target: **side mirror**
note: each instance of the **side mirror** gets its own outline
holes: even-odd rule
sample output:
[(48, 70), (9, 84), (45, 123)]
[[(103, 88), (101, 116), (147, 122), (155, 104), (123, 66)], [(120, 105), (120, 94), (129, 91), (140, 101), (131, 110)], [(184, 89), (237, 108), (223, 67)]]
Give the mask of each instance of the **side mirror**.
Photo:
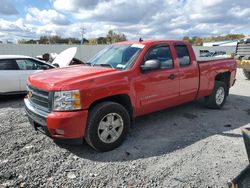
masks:
[(145, 65), (141, 65), (141, 70), (144, 71), (156, 70), (160, 69), (160, 62), (158, 60), (154, 59), (152, 60), (148, 60), (143, 64)]

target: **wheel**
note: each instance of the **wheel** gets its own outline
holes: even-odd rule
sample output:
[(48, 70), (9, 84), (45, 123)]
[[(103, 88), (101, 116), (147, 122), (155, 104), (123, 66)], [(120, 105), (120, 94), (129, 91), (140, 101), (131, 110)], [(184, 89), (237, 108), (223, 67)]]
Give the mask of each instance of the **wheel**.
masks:
[(130, 126), (130, 117), (128, 111), (121, 105), (117, 103), (113, 102), (104, 102), (99, 104), (98, 104), (90, 110), (85, 135), (85, 139), (88, 144), (95, 149), (99, 151), (108, 151), (120, 146), (126, 137)]
[(210, 108), (217, 109), (218, 109), (222, 108), (226, 100), (227, 94), (228, 89), (225, 83), (220, 81), (215, 81), (215, 83), (213, 91), (211, 95), (205, 98), (206, 106)]
[(246, 78), (250, 80), (250, 71), (248, 71), (245, 69), (243, 69), (243, 73)]

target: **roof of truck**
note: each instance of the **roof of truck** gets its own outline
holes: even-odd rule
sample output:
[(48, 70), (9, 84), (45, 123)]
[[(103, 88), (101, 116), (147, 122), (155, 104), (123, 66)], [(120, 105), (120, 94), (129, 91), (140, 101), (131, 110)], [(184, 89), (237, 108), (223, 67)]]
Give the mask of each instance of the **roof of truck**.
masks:
[(143, 40), (141, 43), (138, 39), (138, 41), (125, 41), (117, 43), (115, 44), (143, 44), (145, 45), (154, 43), (159, 42), (165, 42), (180, 43), (188, 43), (188, 42), (180, 40)]

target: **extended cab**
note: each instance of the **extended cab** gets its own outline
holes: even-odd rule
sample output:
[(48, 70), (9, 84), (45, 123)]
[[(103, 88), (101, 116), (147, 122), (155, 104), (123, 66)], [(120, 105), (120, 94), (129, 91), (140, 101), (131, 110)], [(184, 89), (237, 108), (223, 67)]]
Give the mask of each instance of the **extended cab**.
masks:
[(75, 66), (64, 68), (50, 70), (35, 74), (29, 77), (28, 82), (28, 95), (24, 100), (27, 114), (32, 125), (37, 129), (41, 130), (54, 139), (61, 139), (82, 140), (84, 137), (88, 144), (97, 150), (102, 151), (107, 151), (119, 146), (125, 138), (128, 132), (129, 128), (135, 117), (178, 105), (204, 97), (207, 107), (218, 109), (223, 106), (229, 93), (229, 88), (235, 83), (236, 67), (236, 63), (234, 59), (226, 59), (206, 61), (197, 61), (191, 45), (182, 41), (164, 41), (152, 40), (154, 41), (134, 42), (124, 42), (111, 45), (100, 52), (95, 56), (84, 66)]

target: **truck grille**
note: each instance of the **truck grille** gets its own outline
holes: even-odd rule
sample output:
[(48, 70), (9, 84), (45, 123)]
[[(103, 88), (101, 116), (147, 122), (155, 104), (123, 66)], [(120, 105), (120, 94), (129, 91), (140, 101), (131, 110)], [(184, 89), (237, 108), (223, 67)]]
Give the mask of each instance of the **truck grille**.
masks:
[(50, 93), (47, 91), (36, 88), (31, 86), (27, 86), (28, 93), (29, 97), (29, 99), (34, 106), (39, 109), (46, 112), (50, 112), (51, 111), (50, 100)]

